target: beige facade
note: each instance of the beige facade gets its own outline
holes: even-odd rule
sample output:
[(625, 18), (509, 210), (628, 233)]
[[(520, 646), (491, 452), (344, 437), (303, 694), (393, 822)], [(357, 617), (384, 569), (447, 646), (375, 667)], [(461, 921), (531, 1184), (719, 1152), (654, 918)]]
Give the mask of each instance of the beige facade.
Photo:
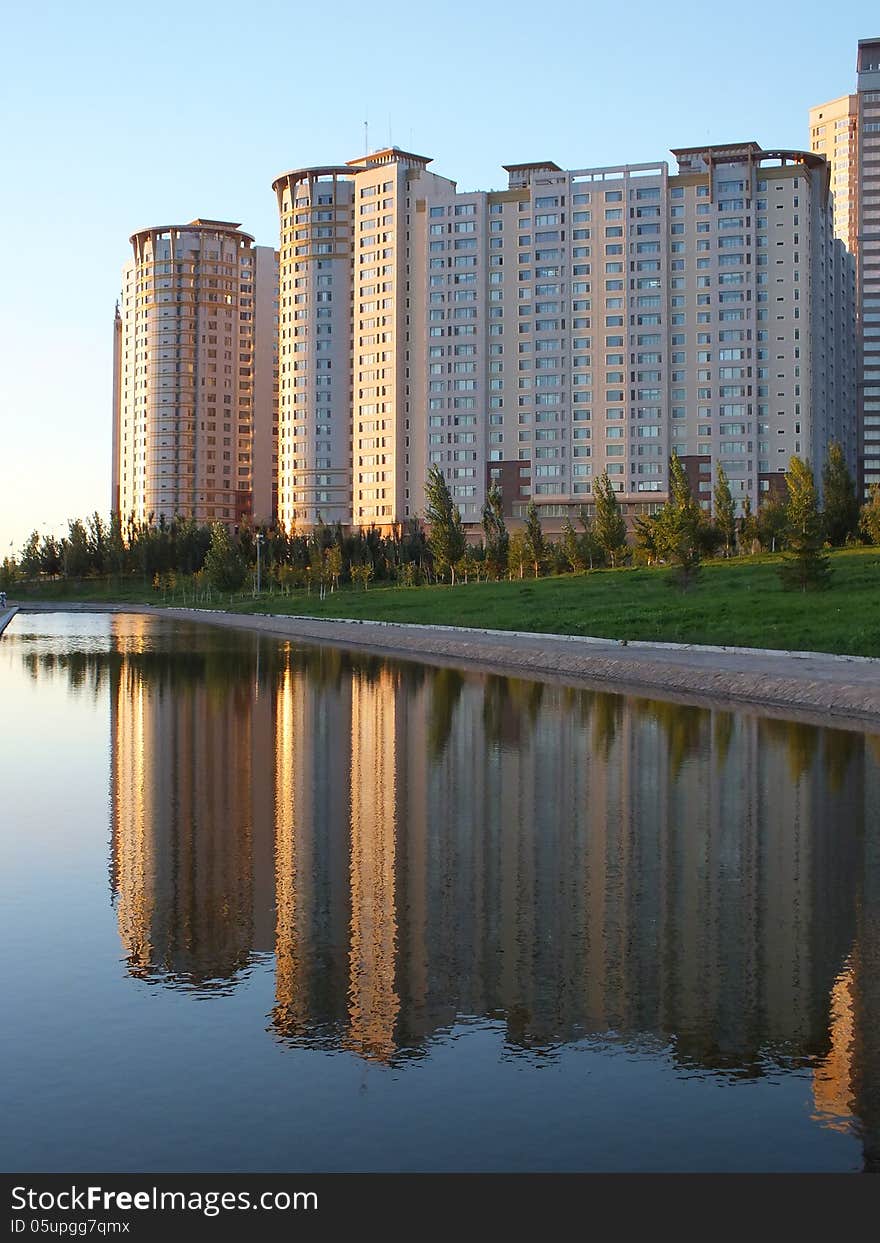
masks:
[(834, 204), (834, 231), (851, 253), (856, 254), (858, 231), (858, 96), (845, 95), (837, 99), (810, 109), (809, 118), (811, 151), (820, 154), (828, 161)]
[(860, 432), (859, 472), (865, 496), (872, 485), (880, 484), (880, 38), (859, 40), (857, 55), (857, 92), (810, 110), (811, 146), (831, 160), (835, 205), (835, 227), (856, 258), (856, 299), (858, 363), (857, 402)]
[(312, 528), (318, 521), (349, 523), (351, 508), (352, 311), (351, 266), (353, 187), (348, 167), (330, 167), (288, 171), (274, 181), (281, 222), (279, 265), (279, 390), (278, 395), (279, 519), (289, 531), (299, 524)]
[(259, 247), (236, 223), (197, 219), (188, 224), (147, 229), (132, 235), (133, 257), (125, 267), (119, 317), (113, 329), (117, 364), (114, 391), (113, 507), (125, 521), (143, 522), (192, 515), (199, 522), (221, 521), (231, 525), (247, 518), (266, 523), (273, 518), (274, 451), (277, 266), (273, 248)]
[[(722, 463), (739, 505), (780, 487), (792, 453), (822, 466), (830, 439), (840, 440), (853, 470), (856, 466), (854, 261), (833, 234), (827, 163), (812, 152), (764, 151), (755, 142), (679, 150), (676, 174), (664, 163), (566, 171), (550, 161), (509, 166), (505, 191), (459, 193), (454, 182), (427, 171), (428, 159), (389, 147), (334, 170), (308, 170), (276, 180), (284, 230), (298, 201), (301, 213), (282, 253), (281, 440), (307, 450), (280, 456), (285, 521), (311, 526), (318, 518), (388, 528), (422, 514), (427, 470), (440, 466), (466, 523), (476, 528), (491, 479), (500, 482), (507, 512), (517, 519), (533, 498), (550, 527), (591, 502), (593, 480), (607, 469), (628, 515), (649, 511), (665, 498), (668, 458), (673, 449), (683, 459), (700, 502), (708, 509), (718, 465)], [(331, 418), (332, 437), (309, 454), (309, 422), (289, 424), (284, 393), (295, 391), (284, 361), (318, 348), (321, 313), (334, 327), (333, 367), (344, 367), (346, 344), (350, 351), (350, 416), (341, 399)], [(307, 305), (316, 225), (306, 226), (321, 194), (338, 199), (333, 250), (342, 273), (349, 255), (352, 286), (345, 306)], [(299, 281), (303, 303), (287, 324), (284, 318), (285, 279)], [(352, 475), (348, 507), (340, 504), (346, 438)], [(335, 491), (309, 483), (325, 468), (332, 449)], [(293, 177), (299, 200), (283, 196)]]
[(858, 309), (861, 364), (859, 391), (863, 431), (863, 475), (865, 490), (880, 482), (880, 38), (859, 41), (857, 69), (859, 124), (858, 178), (859, 182), (858, 219), (858, 279), (859, 301)]

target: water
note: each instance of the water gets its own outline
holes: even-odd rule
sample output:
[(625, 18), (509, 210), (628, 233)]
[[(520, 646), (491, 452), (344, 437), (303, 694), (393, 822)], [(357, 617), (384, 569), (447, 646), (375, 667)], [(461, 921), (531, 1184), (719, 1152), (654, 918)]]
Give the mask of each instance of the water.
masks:
[(0, 1168), (31, 1171), (630, 1170), (857, 1170), (878, 1165), (880, 1132), (880, 751), (877, 737), (789, 722), (298, 646), (247, 634), (138, 617), (18, 615), (0, 641), (2, 1054)]

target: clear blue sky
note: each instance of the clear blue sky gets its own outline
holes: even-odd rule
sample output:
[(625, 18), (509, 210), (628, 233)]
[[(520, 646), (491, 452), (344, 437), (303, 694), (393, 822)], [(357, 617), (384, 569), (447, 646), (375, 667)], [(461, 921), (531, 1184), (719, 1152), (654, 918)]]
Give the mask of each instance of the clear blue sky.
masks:
[(278, 244), (272, 176), (290, 167), (343, 161), (363, 152), (363, 120), (369, 120), (371, 148), (391, 141), (435, 158), (433, 168), (468, 189), (503, 186), (502, 163), (549, 157), (567, 168), (657, 160), (673, 146), (752, 139), (773, 147), (806, 147), (808, 107), (854, 89), (857, 40), (880, 35), (877, 0), (849, 0), (830, 21), (828, 4), (740, 1), (715, 11), (702, 0), (595, 5), (571, 0), (402, 3), (398, 0), (303, 5), (275, 0), (200, 5), (50, 2), (10, 6), (3, 23), (4, 64), (0, 82), (0, 220), (5, 252), (0, 292), (0, 557), (20, 548), (30, 529), (64, 532), (67, 518), (109, 508), (112, 316), (130, 235), (137, 227), (186, 221), (198, 215), (237, 220), (263, 244)]

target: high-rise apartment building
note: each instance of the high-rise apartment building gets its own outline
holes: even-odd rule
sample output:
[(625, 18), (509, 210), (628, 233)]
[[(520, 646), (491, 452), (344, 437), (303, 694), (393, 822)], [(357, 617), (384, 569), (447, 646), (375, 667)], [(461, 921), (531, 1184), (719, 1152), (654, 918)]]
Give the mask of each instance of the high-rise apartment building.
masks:
[(678, 150), (676, 174), (664, 163), (566, 171), (550, 161), (507, 166), (507, 190), (459, 193), (454, 182), (427, 171), (428, 159), (390, 147), (341, 166), (289, 172), (275, 181), (282, 223), (280, 314), (280, 514), (306, 528), (321, 519), (388, 528), (422, 513), (427, 469), (441, 467), (466, 523), (477, 525), (488, 486), (497, 478), (508, 514), (522, 516), (531, 498), (551, 523), (590, 504), (593, 480), (606, 469), (629, 515), (648, 511), (666, 496), (668, 458), (673, 450), (683, 459), (695, 492), (706, 509), (721, 464), (738, 501), (756, 504), (781, 482), (792, 453), (822, 465), (829, 440), (838, 439), (855, 467), (854, 260), (833, 234), (828, 163), (815, 153), (764, 150), (746, 143)]
[(234, 223), (198, 218), (188, 224), (145, 229), (132, 235), (133, 257), (123, 268), (123, 288), (114, 326), (113, 465), (112, 507), (124, 520), (148, 521), (192, 515), (199, 522), (221, 521), (231, 525), (246, 518), (268, 522), (274, 516), (278, 469), (274, 445), (277, 398), (277, 255), (271, 247), (260, 247)]
[(859, 385), (860, 409), (863, 433), (863, 478), (865, 489), (880, 482), (880, 38), (859, 41), (857, 67), (857, 89), (859, 126), (858, 175), (858, 327), (861, 350), (861, 371)]
[(809, 117), (811, 150), (824, 156), (829, 165), (831, 189), (833, 196), (835, 235), (842, 240), (851, 253), (856, 254), (858, 231), (858, 96), (845, 95), (837, 99), (810, 109)]
[(880, 38), (859, 40), (857, 56), (857, 92), (810, 110), (811, 147), (831, 160), (835, 199), (835, 227), (856, 258), (857, 344), (859, 354), (857, 392), (860, 433), (859, 471), (865, 494), (871, 485), (880, 483)]

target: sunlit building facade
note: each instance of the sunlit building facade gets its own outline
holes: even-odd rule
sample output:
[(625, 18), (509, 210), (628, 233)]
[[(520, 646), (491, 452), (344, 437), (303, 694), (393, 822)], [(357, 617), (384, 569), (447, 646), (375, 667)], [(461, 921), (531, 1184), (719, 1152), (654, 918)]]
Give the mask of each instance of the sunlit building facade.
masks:
[(277, 418), (277, 257), (272, 247), (259, 247), (236, 223), (197, 219), (188, 224), (147, 229), (132, 235), (133, 257), (123, 268), (123, 285), (114, 326), (113, 461), (111, 505), (125, 523), (170, 520), (179, 515), (234, 525), (246, 519), (265, 523), (273, 518), (277, 485), (275, 430)]
[(865, 496), (872, 485), (880, 484), (880, 37), (858, 41), (856, 92), (810, 110), (810, 130), (812, 150), (821, 152), (831, 161), (834, 191), (836, 196), (835, 227), (856, 258), (856, 306), (858, 359), (857, 382), (857, 405), (860, 428), (859, 438), (860, 476)]
[(489, 485), (498, 481), (508, 515), (522, 517), (531, 499), (551, 524), (590, 506), (594, 479), (607, 470), (626, 513), (648, 512), (666, 497), (668, 458), (674, 450), (683, 460), (695, 494), (706, 509), (721, 465), (739, 505), (780, 489), (792, 454), (822, 467), (830, 440), (840, 441), (852, 470), (857, 458), (854, 263), (834, 232), (827, 161), (813, 152), (765, 151), (756, 142), (676, 150), (677, 172), (664, 163), (566, 171), (549, 161), (509, 166), (506, 191), (460, 193), (454, 182), (428, 171), (428, 159), (390, 147), (340, 166), (287, 173), (274, 182), (282, 220), (280, 425), (282, 518), (308, 528), (321, 519), (389, 529), (423, 514), (425, 478), (432, 465), (441, 468), (466, 524), (477, 525)]
[(852, 254), (857, 254), (858, 226), (858, 95), (850, 94), (809, 109), (810, 150), (823, 156), (828, 161), (833, 204), (835, 234)]

